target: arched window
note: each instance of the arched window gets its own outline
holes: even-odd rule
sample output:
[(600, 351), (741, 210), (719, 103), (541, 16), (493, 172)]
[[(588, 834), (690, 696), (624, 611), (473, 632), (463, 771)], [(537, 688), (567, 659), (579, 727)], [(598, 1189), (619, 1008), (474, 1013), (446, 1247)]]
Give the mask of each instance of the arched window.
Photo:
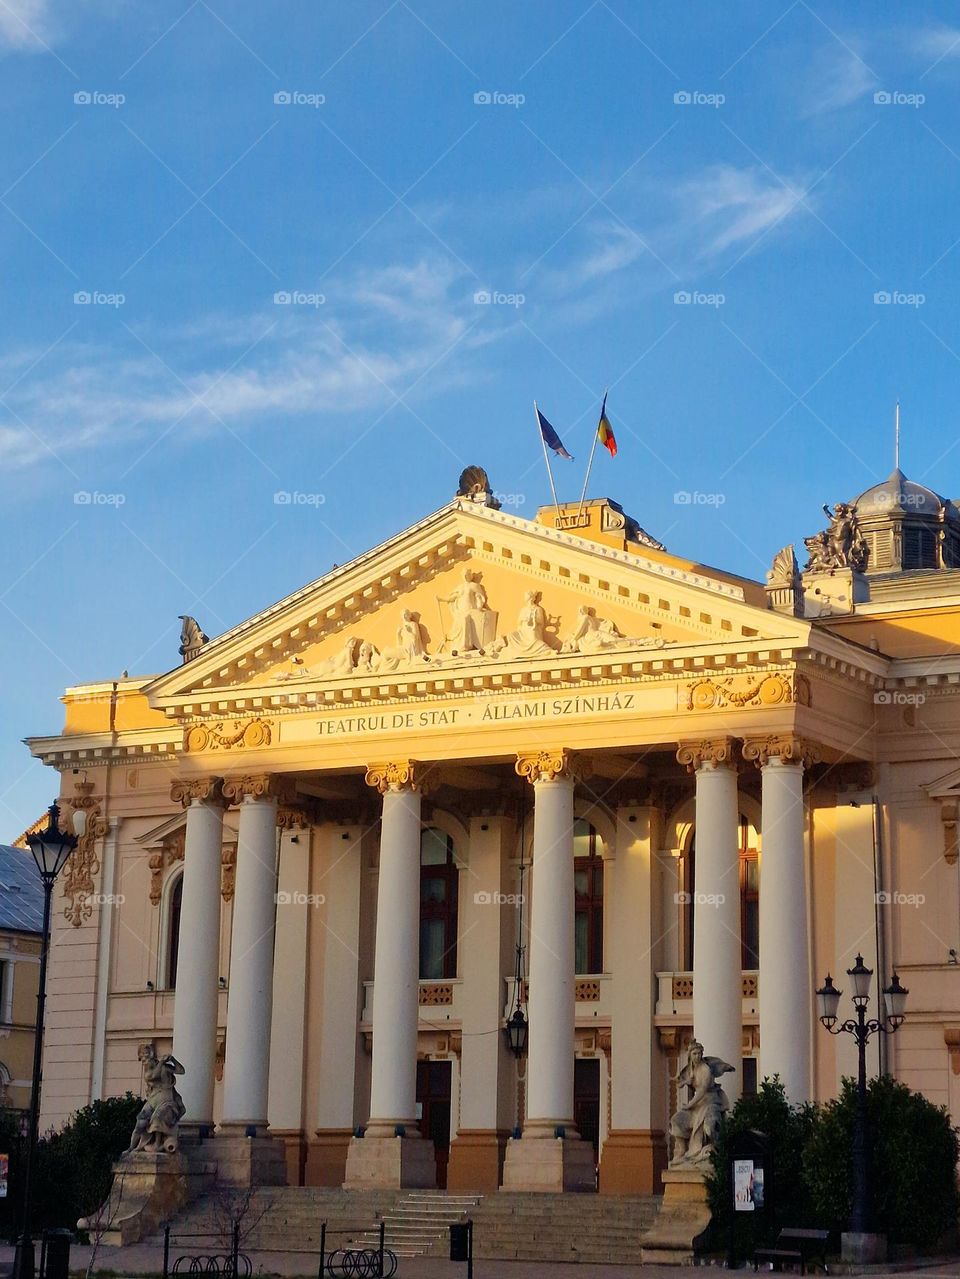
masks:
[(574, 822), (575, 894), (575, 970), (577, 974), (596, 974), (603, 972), (603, 842), (595, 828), (582, 818)]
[[(759, 908), (760, 868), (757, 831), (745, 816), (741, 814), (739, 822), (739, 874), (741, 941), (741, 967), (746, 970), (759, 969)], [(694, 929), (695, 913), (693, 899), (696, 889), (695, 833), (690, 842), (683, 866), (684, 914), (684, 968), (689, 972), (693, 967)]]
[(423, 830), (421, 837), (420, 904), (420, 979), (435, 979), (455, 978), (457, 969), (458, 893), (459, 870), (455, 861), (453, 838), (441, 830), (431, 827)]
[(169, 895), (167, 918), (167, 940), (165, 986), (169, 989), (175, 989), (177, 980), (182, 900), (183, 878), (182, 874), (177, 877)]

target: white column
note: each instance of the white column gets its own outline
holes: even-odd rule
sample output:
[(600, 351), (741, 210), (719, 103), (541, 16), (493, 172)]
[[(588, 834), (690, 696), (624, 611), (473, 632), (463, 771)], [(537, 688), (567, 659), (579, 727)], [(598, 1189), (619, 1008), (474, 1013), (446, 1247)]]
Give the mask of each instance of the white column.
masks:
[(811, 1043), (813, 1008), (809, 977), (808, 921), (804, 839), (803, 760), (768, 754), (746, 743), (744, 754), (762, 759), (762, 846), (759, 933), (761, 972), (759, 984), (760, 1040), (760, 1078), (779, 1075), (790, 1101), (797, 1104), (811, 1100)]
[(383, 792), (375, 945), (371, 1095), (367, 1137), (394, 1137), (397, 1125), (402, 1125), (409, 1136), (416, 1133), (416, 1063), (419, 1008), (419, 910), (421, 795), (404, 769), (396, 768), (385, 774), (371, 768), (366, 778)]
[(267, 1123), (276, 905), (277, 853), (276, 798), (268, 795), (269, 778), (225, 782), (224, 789), (229, 798), (242, 799), (240, 808), (232, 928), (222, 1126), (253, 1126), (265, 1130)]
[(738, 844), (739, 812), (736, 769), (732, 761), (732, 742), (726, 738), (682, 746), (677, 757), (696, 771), (693, 1015), (694, 1033), (707, 1055), (719, 1057), (734, 1068), (734, 1073), (724, 1075), (720, 1081), (732, 1105), (742, 1090), (742, 983)]
[(186, 1108), (184, 1122), (212, 1125), (218, 1007), (223, 802), (220, 779), (199, 779), (174, 783), (172, 798), (187, 805), (177, 991), (174, 1008), (173, 1053), (186, 1071), (177, 1084)]
[(516, 769), (533, 783), (535, 793), (530, 925), (528, 946), (529, 966), (527, 1097), (524, 1136), (553, 1137), (555, 1128), (561, 1124), (573, 1136), (575, 1021), (575, 899), (573, 837), (574, 807), (574, 776), (565, 752), (520, 757)]

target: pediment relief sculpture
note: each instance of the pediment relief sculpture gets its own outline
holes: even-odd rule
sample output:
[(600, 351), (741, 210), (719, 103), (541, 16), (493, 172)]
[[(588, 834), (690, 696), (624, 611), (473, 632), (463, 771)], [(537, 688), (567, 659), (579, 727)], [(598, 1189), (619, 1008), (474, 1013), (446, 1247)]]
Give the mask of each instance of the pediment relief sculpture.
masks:
[(624, 634), (612, 619), (598, 616), (593, 606), (580, 605), (573, 630), (561, 640), (559, 618), (547, 613), (539, 590), (527, 589), (513, 631), (497, 636), (499, 613), (490, 607), (485, 587), (474, 570), (466, 568), (459, 583), (450, 596), (437, 597), (442, 638), (434, 653), (429, 653), (430, 635), (418, 612), (404, 608), (395, 635), (395, 643), (382, 649), (365, 637), (355, 634), (345, 636), (338, 651), (314, 665), (297, 656), (290, 658), (290, 668), (275, 675), (274, 680), (313, 679), (332, 680), (366, 675), (379, 676), (431, 667), (434, 671), (456, 665), (580, 654), (588, 656), (630, 650), (664, 647), (667, 642), (660, 636), (637, 637)]

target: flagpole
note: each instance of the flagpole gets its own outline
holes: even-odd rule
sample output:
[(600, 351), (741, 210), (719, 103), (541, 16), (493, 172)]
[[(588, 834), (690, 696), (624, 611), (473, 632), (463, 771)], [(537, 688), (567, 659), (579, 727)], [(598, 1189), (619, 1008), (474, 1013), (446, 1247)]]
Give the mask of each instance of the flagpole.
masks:
[(533, 401), (538, 430), (543, 448), (544, 457), (548, 472), (550, 487), (555, 507), (559, 507), (551, 466), (548, 455), (546, 442), (541, 429), (536, 400)]
[[(599, 437), (599, 423), (593, 435), (594, 436), (589, 458), (578, 510), (578, 517), (582, 512), (583, 506), (596, 449)], [(603, 400), (604, 405), (608, 393), (605, 389)]]

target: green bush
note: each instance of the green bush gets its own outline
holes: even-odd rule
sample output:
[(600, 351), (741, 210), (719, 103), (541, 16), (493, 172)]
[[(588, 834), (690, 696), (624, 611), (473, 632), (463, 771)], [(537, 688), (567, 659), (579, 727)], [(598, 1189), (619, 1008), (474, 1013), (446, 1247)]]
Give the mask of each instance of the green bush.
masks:
[[(38, 1144), (33, 1171), (33, 1222), (35, 1229), (62, 1227), (76, 1228), (78, 1219), (95, 1211), (106, 1198), (111, 1184), (111, 1166), (127, 1147), (142, 1100), (129, 1092), (124, 1096), (97, 1101), (77, 1111), (63, 1129), (42, 1136)], [(10, 1239), (19, 1227), (22, 1202), (22, 1180), (26, 1141), (17, 1139), (19, 1116), (11, 1112), (0, 1112), (0, 1148), (10, 1154), (9, 1196), (0, 1209), (0, 1229)]]
[[(948, 1111), (888, 1076), (869, 1080), (867, 1096), (869, 1177), (872, 1218), (877, 1228), (887, 1233), (892, 1242), (930, 1249), (944, 1234), (956, 1229), (960, 1210), (955, 1169), (960, 1154), (957, 1131), (951, 1125)], [(805, 1154), (804, 1177), (819, 1221), (843, 1230), (851, 1207), (852, 1152), (856, 1102), (856, 1082), (844, 1079), (840, 1097), (819, 1107), (817, 1124)]]
[[(707, 1180), (709, 1203), (713, 1216), (708, 1244), (711, 1250), (727, 1250), (732, 1228), (735, 1253), (740, 1257), (750, 1257), (755, 1247), (774, 1243), (781, 1228), (788, 1226), (802, 1227), (813, 1224), (814, 1209), (801, 1175), (805, 1148), (811, 1136), (816, 1118), (814, 1106), (791, 1107), (778, 1076), (772, 1080), (764, 1079), (757, 1094), (740, 1098), (728, 1116), (712, 1155)], [(732, 1152), (740, 1138), (750, 1133), (762, 1133), (768, 1140), (768, 1157), (764, 1190), (768, 1210), (752, 1213), (735, 1212), (729, 1174)]]

